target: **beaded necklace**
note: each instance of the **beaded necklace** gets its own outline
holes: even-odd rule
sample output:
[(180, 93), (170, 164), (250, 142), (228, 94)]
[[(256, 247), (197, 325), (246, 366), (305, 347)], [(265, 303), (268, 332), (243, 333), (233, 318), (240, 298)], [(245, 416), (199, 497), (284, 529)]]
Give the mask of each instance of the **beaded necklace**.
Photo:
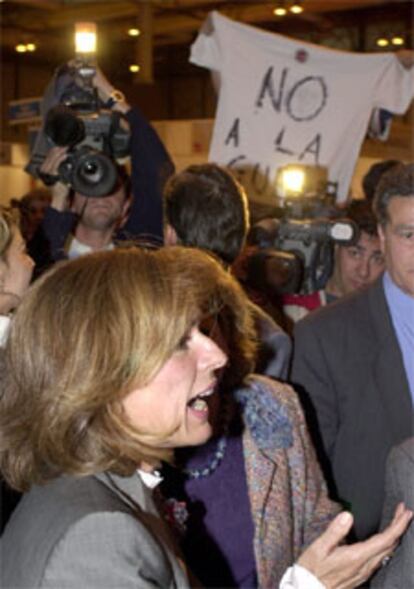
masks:
[(227, 439), (226, 435), (222, 435), (218, 440), (216, 449), (214, 454), (207, 464), (200, 468), (190, 469), (182, 469), (189, 479), (197, 479), (206, 477), (212, 474), (217, 468), (220, 464), (225, 454), (226, 449), (227, 445)]

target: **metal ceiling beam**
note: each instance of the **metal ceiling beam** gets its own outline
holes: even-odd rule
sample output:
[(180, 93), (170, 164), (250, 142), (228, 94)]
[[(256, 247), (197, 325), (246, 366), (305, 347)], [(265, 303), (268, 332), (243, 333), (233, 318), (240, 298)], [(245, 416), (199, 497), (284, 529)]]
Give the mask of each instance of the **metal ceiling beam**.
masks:
[[(126, 39), (126, 31), (128, 18), (135, 22), (138, 15), (141, 0), (128, 1), (84, 2), (77, 0), (67, 0), (63, 6), (63, 0), (14, 0), (13, 4), (25, 4), (28, 8), (17, 15), (14, 11), (10, 14), (10, 26), (7, 25), (7, 7), (3, 12), (1, 43), (5, 48), (14, 45), (19, 36), (32, 33), (36, 36), (39, 43), (48, 38), (48, 51), (52, 50), (55, 43), (62, 43), (62, 29), (72, 28), (76, 21), (93, 20), (99, 24), (109, 26), (112, 33), (111, 40), (119, 40)], [(218, 0), (149, 0), (153, 8), (153, 36), (155, 45), (180, 44), (182, 38), (187, 38), (197, 33), (209, 9), (219, 4)], [(319, 22), (324, 13), (382, 6), (401, 3), (384, 0), (337, 0), (333, 1), (313, 0), (305, 0), (305, 14), (302, 18), (306, 20), (314, 19)], [(272, 2), (255, 2), (239, 0), (235, 1), (224, 2), (222, 12), (235, 20), (253, 24), (270, 21), (274, 18), (271, 10)], [(52, 10), (52, 6), (59, 6), (59, 11)], [(184, 9), (188, 9), (190, 13), (180, 12)], [(39, 10), (40, 6), (46, 10)]]
[[(85, 2), (80, 3), (75, 0), (71, 0), (70, 4), (55, 0), (13, 0), (17, 4), (24, 4), (29, 7), (49, 9), (42, 16), (41, 20), (46, 28), (63, 27), (73, 22), (82, 20), (109, 21), (131, 17), (137, 15), (137, 3), (139, 8), (139, 3), (133, 1), (103, 2)], [(182, 14), (173, 14), (177, 9), (190, 9), (196, 12), (200, 9), (203, 18), (205, 11), (217, 6), (217, 0), (174, 0), (170, 2), (166, 0), (152, 0), (156, 20), (155, 25), (155, 34), (162, 34), (166, 31), (177, 30), (177, 25), (182, 26), (184, 30), (195, 30), (202, 18), (196, 18)], [(237, 16), (244, 22), (257, 22), (264, 19), (273, 18), (272, 11), (273, 2), (242, 2), (225, 1), (220, 8), (226, 14)], [(305, 0), (305, 10), (309, 13), (333, 12), (364, 8), (389, 4), (389, 0), (338, 0), (328, 2), (324, 0)], [(32, 13), (19, 15), (19, 19), (24, 27), (35, 26)], [(7, 14), (5, 14), (5, 23), (7, 23)], [(167, 11), (172, 14), (163, 14)]]
[(62, 7), (62, 2), (55, 0), (9, 0), (8, 3), (9, 5), (13, 4), (18, 5), (22, 5), (36, 8), (46, 10), (53, 10), (55, 11)]

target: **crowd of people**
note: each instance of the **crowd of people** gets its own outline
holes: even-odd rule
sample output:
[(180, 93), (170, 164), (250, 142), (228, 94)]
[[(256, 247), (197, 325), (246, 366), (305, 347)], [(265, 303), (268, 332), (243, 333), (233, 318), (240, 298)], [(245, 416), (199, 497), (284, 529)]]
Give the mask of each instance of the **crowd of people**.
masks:
[[(153, 127), (122, 97), (111, 106), (127, 118), (131, 128), (131, 172), (118, 164), (116, 185), (106, 197), (84, 196), (58, 181), (58, 167), (67, 156), (67, 147), (51, 147), (40, 169), (55, 181), (50, 190), (38, 190), (0, 211), (0, 333), (1, 339), (0, 456), (3, 502), (3, 532), (0, 542), (2, 587), (135, 587), (218, 587), (301, 589), (347, 589), (365, 584), (384, 589), (414, 588), (414, 531), (411, 523), (414, 507), (414, 165), (392, 160), (374, 165), (364, 179), (365, 200), (351, 201), (344, 212), (359, 229), (357, 242), (333, 247), (333, 269), (323, 289), (308, 296), (280, 293), (265, 256), (261, 281), (250, 282), (245, 243), (252, 232), (247, 195), (232, 173), (215, 163), (193, 165), (175, 174), (173, 163)], [(115, 94), (111, 84), (98, 69), (94, 82), (103, 100)]]

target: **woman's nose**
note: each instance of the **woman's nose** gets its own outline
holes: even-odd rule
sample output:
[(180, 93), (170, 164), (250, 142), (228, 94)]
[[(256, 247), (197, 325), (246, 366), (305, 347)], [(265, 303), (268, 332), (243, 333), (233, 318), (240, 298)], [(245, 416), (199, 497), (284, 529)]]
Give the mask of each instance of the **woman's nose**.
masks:
[(200, 339), (201, 351), (200, 359), (200, 363), (202, 367), (207, 368), (211, 370), (216, 370), (226, 365), (228, 360), (228, 356), (216, 342), (210, 337), (199, 332)]

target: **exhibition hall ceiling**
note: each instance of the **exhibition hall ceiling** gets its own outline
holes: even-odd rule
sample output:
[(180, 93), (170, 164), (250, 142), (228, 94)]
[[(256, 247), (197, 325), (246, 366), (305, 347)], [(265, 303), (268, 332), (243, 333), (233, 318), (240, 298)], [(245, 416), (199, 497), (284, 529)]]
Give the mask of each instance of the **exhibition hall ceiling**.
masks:
[[(162, 69), (166, 64), (173, 69), (184, 63), (190, 46), (209, 11), (216, 10), (236, 20), (284, 34), (335, 47), (360, 51), (378, 50), (375, 44), (377, 36), (391, 33), (404, 36), (405, 47), (412, 47), (412, 2), (396, 0), (302, 0), (302, 14), (292, 14), (289, 10), (294, 0), (277, 1), (241, 0), (141, 0), (132, 1), (72, 0), (13, 0), (1, 2), (1, 44), (3, 59), (13, 59), (17, 43), (33, 43), (37, 48), (30, 57), (34, 62), (54, 64), (70, 58), (73, 53), (73, 24), (80, 21), (94, 21), (98, 28), (98, 53), (104, 61), (110, 55), (122, 64), (133, 54), (138, 44), (145, 42), (145, 36), (149, 36), (155, 67)], [(273, 10), (283, 4), (289, 12), (283, 17), (275, 16)], [(141, 34), (135, 38), (128, 35), (129, 28), (141, 28)]]

